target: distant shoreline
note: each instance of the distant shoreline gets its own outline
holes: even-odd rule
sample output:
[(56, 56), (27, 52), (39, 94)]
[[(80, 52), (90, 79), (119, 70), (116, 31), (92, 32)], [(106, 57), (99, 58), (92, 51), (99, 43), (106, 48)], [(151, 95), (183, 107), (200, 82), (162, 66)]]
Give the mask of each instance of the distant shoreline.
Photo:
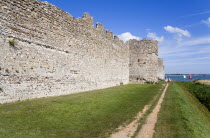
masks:
[(181, 76), (185, 75), (190, 76), (188, 75), (197, 76), (210, 76), (210, 74), (165, 74), (165, 76)]

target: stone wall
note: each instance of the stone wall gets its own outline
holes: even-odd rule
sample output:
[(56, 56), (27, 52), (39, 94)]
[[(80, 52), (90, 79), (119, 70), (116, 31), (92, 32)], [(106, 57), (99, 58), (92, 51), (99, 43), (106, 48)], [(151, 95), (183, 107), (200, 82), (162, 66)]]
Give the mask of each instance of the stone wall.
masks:
[(0, 53), (0, 103), (11, 102), (21, 100), (44, 97), (62, 95), (96, 89), (100, 89), (123, 84), (134, 83), (156, 82), (159, 78), (163, 78), (164, 68), (162, 60), (157, 58), (158, 50), (157, 41), (151, 40), (131, 40), (126, 44), (122, 41), (110, 31), (105, 29), (103, 25), (97, 22), (95, 28), (93, 18), (88, 13), (84, 13), (82, 18), (76, 18), (47, 2), (42, 2), (38, 0), (0, 0), (0, 44), (1, 48)]
[(157, 76), (159, 79), (164, 80), (165, 78), (165, 73), (164, 68), (163, 59), (158, 58), (158, 63)]
[(129, 73), (130, 71), (129, 77), (130, 83), (138, 83), (142, 84), (148, 82), (157, 82), (158, 80), (157, 74), (158, 66), (158, 41), (145, 39), (138, 41), (140, 40), (133, 40), (135, 39), (127, 41), (127, 46), (128, 44), (130, 50), (130, 54)]
[[(42, 2), (35, 0), (0, 0), (0, 44), (1, 48), (0, 53), (0, 88), (4, 89), (0, 93), (0, 103), (36, 98), (66, 94), (104, 88), (129, 83), (129, 48), (121, 41), (109, 30), (105, 30), (103, 24), (97, 23), (96, 28), (94, 28), (93, 19), (87, 12), (82, 17), (76, 19), (69, 14), (54, 6), (46, 2)], [(13, 46), (12, 42), (16, 42)]]

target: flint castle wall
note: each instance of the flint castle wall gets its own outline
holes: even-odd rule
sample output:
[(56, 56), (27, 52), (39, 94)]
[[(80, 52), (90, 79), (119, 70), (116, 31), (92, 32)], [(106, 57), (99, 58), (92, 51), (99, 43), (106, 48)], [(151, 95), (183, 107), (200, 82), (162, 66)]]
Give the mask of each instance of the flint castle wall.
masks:
[(165, 78), (165, 69), (163, 68), (165, 68), (163, 63), (163, 59), (159, 58), (158, 59), (158, 63), (157, 76), (159, 79), (164, 80)]
[(110, 87), (129, 83), (129, 60), (130, 56), (129, 49), (129, 45), (124, 44), (121, 40), (110, 31), (105, 29), (103, 25), (98, 22), (94, 28), (93, 18), (88, 13), (84, 13), (82, 18), (76, 18), (56, 7), (46, 2), (42, 2), (37, 0), (0, 0), (0, 44), (1, 48), (0, 53), (0, 103), (11, 102), (21, 100), (44, 97), (62, 95), (79, 92)]
[(128, 46), (129, 44), (130, 57), (129, 55), (130, 60), (129, 67), (130, 74), (129, 72), (130, 77), (129, 78), (131, 83), (138, 83), (142, 84), (148, 82), (157, 82), (158, 80), (157, 74), (158, 64), (158, 57), (157, 59), (158, 53), (158, 41), (154, 40), (152, 40), (144, 39), (140, 41), (133, 39), (134, 40), (129, 40), (127, 43)]

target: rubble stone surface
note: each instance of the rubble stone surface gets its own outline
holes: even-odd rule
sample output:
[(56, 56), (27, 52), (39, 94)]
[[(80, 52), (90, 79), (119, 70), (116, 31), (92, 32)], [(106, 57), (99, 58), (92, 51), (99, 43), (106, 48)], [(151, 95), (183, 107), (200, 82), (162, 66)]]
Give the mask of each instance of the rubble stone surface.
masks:
[[(153, 54), (157, 51), (157, 42), (151, 41), (151, 46), (156, 46), (151, 48), (154, 53), (149, 55), (149, 47), (146, 42), (144, 50), (147, 50), (147, 58), (148, 62), (144, 68), (134, 67), (136, 68), (129, 67), (129, 60), (132, 59), (137, 58), (129, 52), (129, 46), (122, 41), (110, 31), (105, 29), (103, 25), (99, 23), (96, 24), (96, 28), (94, 28), (93, 18), (88, 13), (84, 13), (82, 18), (75, 18), (68, 13), (47, 2), (42, 2), (38, 0), (0, 0), (0, 44), (1, 48), (0, 53), (0, 88), (3, 88), (0, 92), (0, 103), (10, 102), (35, 98), (62, 95), (96, 89), (100, 89), (129, 83), (129, 70), (131, 69), (130, 73), (134, 72), (142, 74), (142, 71), (146, 72), (147, 65), (152, 64), (157, 64), (157, 56)], [(152, 75), (144, 76), (146, 80), (157, 81), (157, 67), (152, 70), (149, 66), (149, 72), (146, 74), (152, 73)], [(159, 76), (164, 75), (160, 73)], [(139, 71), (134, 71), (136, 69)]]

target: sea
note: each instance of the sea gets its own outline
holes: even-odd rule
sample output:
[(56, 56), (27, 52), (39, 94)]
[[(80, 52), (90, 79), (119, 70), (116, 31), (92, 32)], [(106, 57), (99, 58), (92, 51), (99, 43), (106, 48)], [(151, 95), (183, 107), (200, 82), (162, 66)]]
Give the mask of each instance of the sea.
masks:
[(166, 78), (169, 78), (173, 80), (174, 81), (192, 81), (197, 79), (201, 79), (210, 80), (210, 75), (192, 75), (192, 79), (189, 78), (189, 75), (186, 75), (186, 78), (183, 77), (183, 75), (166, 75)]

